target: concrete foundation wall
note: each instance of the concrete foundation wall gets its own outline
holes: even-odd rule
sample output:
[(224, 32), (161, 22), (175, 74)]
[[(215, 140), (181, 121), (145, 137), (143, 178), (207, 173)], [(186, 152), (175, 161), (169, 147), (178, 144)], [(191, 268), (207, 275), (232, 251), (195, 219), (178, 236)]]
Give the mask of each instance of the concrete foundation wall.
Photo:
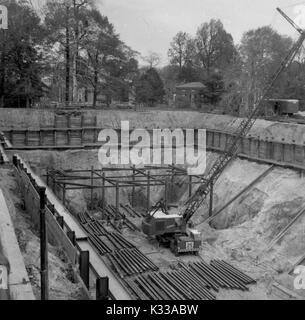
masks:
[[(281, 143), (273, 141), (265, 141), (256, 139), (250, 137), (250, 138), (243, 138), (239, 150), (239, 154), (245, 155), (249, 157), (249, 158), (274, 161), (279, 163), (305, 167), (305, 145), (300, 145), (284, 143)], [(209, 131), (207, 137), (208, 135), (207, 144), (207, 148), (212, 150), (223, 151), (225, 147), (224, 141), (227, 142), (230, 137), (233, 137), (229, 134)], [(224, 143), (219, 143), (222, 141)]]
[[(37, 149), (52, 150), (65, 150), (74, 149), (78, 150), (85, 149), (83, 150), (97, 149), (103, 144), (98, 139), (99, 129), (84, 128), (80, 129), (60, 129), (56, 130), (52, 129), (39, 131), (30, 131), (6, 132), (6, 135), (12, 139), (13, 150), (33, 150)], [(242, 139), (241, 143), (238, 149), (238, 154), (251, 159), (280, 165), (298, 169), (305, 170), (305, 145), (295, 144), (291, 144), (284, 142), (279, 142), (272, 140), (261, 140), (258, 138), (249, 136)], [(233, 134), (217, 131), (207, 130), (207, 151), (224, 151), (235, 137)], [(151, 137), (153, 132), (150, 130)], [(120, 129), (117, 134), (120, 135)], [(197, 137), (196, 130), (195, 137)], [(154, 140), (151, 138), (151, 142)]]
[[(207, 147), (213, 151), (223, 151), (232, 139), (234, 131), (242, 119), (232, 118), (234, 117), (207, 114), (187, 111), (154, 111), (145, 112), (102, 110), (96, 110), (80, 112), (68, 115), (58, 115), (54, 111), (23, 109), (18, 110), (8, 109), (0, 109), (0, 125), (7, 127), (2, 129), (15, 147), (58, 147), (79, 148), (96, 146), (98, 135), (101, 128), (109, 128), (120, 129), (122, 120), (130, 120), (130, 130), (137, 128), (147, 128), (152, 134), (152, 129), (161, 128), (194, 128), (207, 130)], [(288, 164), (305, 167), (305, 125), (278, 123), (258, 120), (249, 135), (243, 139), (239, 148), (239, 153), (250, 158), (273, 161), (284, 164)], [(10, 125), (14, 127), (13, 131), (6, 128)]]
[[(201, 113), (197, 111), (159, 111), (161, 110), (140, 112), (119, 110), (88, 110), (73, 112), (62, 112), (54, 110), (24, 109), (0, 109), (0, 130), (6, 131), (12, 129), (16, 130), (23, 129), (37, 129), (49, 127), (54, 127), (56, 122), (56, 116), (70, 115), (70, 117), (79, 117), (83, 115), (85, 119), (91, 119), (96, 118), (96, 126), (99, 128), (120, 128), (121, 121), (129, 121), (131, 128), (145, 128), (149, 129), (166, 128), (172, 129), (179, 128), (191, 128), (217, 130), (224, 132), (233, 132), (238, 126), (242, 119), (230, 116)], [(300, 124), (294, 124), (274, 122), (262, 120), (258, 120), (249, 134), (254, 138), (261, 140), (267, 140), (281, 142), (301, 144), (305, 144), (305, 126)], [(219, 139), (219, 137), (214, 138)]]

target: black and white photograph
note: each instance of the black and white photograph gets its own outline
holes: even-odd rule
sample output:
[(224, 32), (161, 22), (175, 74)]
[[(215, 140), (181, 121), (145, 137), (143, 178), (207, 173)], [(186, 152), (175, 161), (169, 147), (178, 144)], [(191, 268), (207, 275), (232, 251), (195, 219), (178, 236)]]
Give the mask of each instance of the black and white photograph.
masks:
[(101, 318), (141, 319), (174, 317), (201, 318), (208, 303), (226, 301), (305, 301), (305, 1), (294, 0), (0, 0), (0, 300), (31, 301), (96, 301)]

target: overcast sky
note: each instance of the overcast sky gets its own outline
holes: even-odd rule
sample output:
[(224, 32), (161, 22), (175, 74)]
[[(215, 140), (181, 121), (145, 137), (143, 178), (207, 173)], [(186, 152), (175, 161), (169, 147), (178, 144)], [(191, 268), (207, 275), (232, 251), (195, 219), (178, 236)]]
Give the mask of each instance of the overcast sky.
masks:
[(299, 6), (304, 4), (303, 17), (305, 14), (305, 1), (291, 0), (95, 0), (103, 15), (107, 15), (124, 41), (130, 46), (144, 55), (149, 51), (159, 52), (163, 58), (163, 64), (167, 63), (167, 53), (170, 41), (178, 31), (185, 31), (194, 35), (199, 25), (210, 20), (212, 18), (217, 18), (221, 19), (227, 31), (231, 33), (234, 39), (235, 43), (239, 42), (244, 32), (250, 29), (265, 25), (271, 25), (281, 33), (296, 36), (296, 34), (291, 26), (276, 12), (276, 7), (281, 7), (291, 18), (296, 19), (300, 14)]

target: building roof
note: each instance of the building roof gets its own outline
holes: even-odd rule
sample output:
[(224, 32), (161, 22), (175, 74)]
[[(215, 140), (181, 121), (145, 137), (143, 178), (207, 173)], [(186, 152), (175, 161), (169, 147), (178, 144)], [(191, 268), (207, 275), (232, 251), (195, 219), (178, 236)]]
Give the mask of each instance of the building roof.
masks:
[(206, 86), (200, 82), (190, 82), (192, 83), (187, 83), (177, 86), (176, 89), (204, 89), (206, 88)]

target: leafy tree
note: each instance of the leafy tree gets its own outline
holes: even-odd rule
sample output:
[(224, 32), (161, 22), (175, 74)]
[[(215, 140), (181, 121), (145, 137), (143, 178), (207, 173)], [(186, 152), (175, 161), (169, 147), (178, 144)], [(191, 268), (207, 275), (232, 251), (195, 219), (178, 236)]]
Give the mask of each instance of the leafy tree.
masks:
[(77, 101), (79, 64), (81, 59), (80, 54), (83, 44), (83, 40), (87, 32), (88, 21), (87, 20), (87, 11), (93, 7), (93, 3), (92, 0), (48, 0), (44, 9), (45, 18), (45, 22), (48, 32), (48, 37), (49, 43), (52, 48), (57, 48), (56, 53), (52, 58), (56, 61), (60, 60), (62, 65), (62, 57), (64, 57), (65, 63), (65, 87), (66, 95), (65, 99), (67, 104), (71, 101)]
[[(127, 56), (124, 56), (119, 64), (113, 61), (111, 65), (109, 65), (109, 72), (112, 80), (107, 84), (111, 91), (113, 97), (121, 101), (125, 101), (125, 102), (129, 101), (129, 95), (133, 90), (134, 84), (138, 76), (138, 61), (133, 57), (128, 58)], [(135, 52), (134, 51), (127, 47), (131, 52)]]
[(168, 52), (168, 56), (170, 57), (170, 61), (172, 65), (178, 65), (181, 72), (182, 68), (191, 64), (192, 64), (194, 58), (195, 50), (194, 42), (190, 35), (185, 32), (179, 32), (174, 38), (170, 45), (171, 46)]
[(205, 82), (206, 88), (203, 93), (207, 102), (212, 104), (214, 105), (218, 103), (220, 101), (225, 89), (225, 86), (222, 75), (218, 73), (214, 73), (209, 75)]
[(179, 84), (184, 83), (201, 81), (200, 76), (200, 74), (196, 68), (190, 65), (184, 65), (181, 70), (178, 65), (169, 65), (164, 67), (159, 71), (159, 72), (162, 79), (164, 83), (165, 88), (168, 99), (166, 100), (170, 100), (171, 97), (174, 93), (175, 87)]
[(118, 60), (118, 49), (121, 43), (117, 34), (115, 34), (113, 25), (109, 22), (108, 18), (103, 16), (96, 10), (92, 10), (89, 14), (89, 23), (90, 27), (86, 39), (85, 50), (88, 62), (87, 79), (93, 88), (93, 106), (96, 107), (97, 98), (98, 94), (105, 88), (104, 84), (105, 80), (109, 80), (108, 78), (109, 74), (106, 69), (113, 60)]
[(223, 109), (225, 113), (239, 115), (241, 110), (242, 100), (242, 95), (241, 89), (243, 85), (242, 80), (242, 61), (240, 55), (236, 54), (234, 60), (230, 66), (226, 69), (223, 75), (223, 80), (224, 92), (221, 98), (220, 105)]
[(107, 17), (101, 15), (99, 11), (92, 9), (88, 14), (89, 25), (87, 34), (85, 38), (84, 51), (87, 63), (83, 77), (92, 86), (94, 95), (93, 102), (93, 106), (96, 107), (97, 97), (100, 92), (106, 93), (108, 105), (114, 95), (120, 98), (127, 99), (128, 93), (131, 85), (137, 75), (138, 64), (135, 58), (136, 52), (124, 44), (116, 33), (113, 26), (109, 21)]
[(61, 1), (49, 0), (46, 7), (46, 17), (45, 22), (49, 32), (49, 37), (50, 47), (56, 52), (53, 55), (53, 64), (58, 66), (52, 70), (57, 72), (57, 77), (65, 78), (66, 96), (66, 102), (75, 101), (80, 87), (93, 88), (93, 106), (95, 107), (97, 103), (97, 98), (100, 93), (106, 95), (108, 104), (111, 102), (112, 97), (116, 96), (120, 99), (127, 100), (129, 91), (138, 68), (136, 58), (137, 53), (123, 43), (115, 32), (114, 27), (109, 21), (107, 17), (102, 15), (89, 0), (63, 0)]
[(186, 83), (191, 82), (199, 82), (203, 80), (201, 76), (201, 72), (195, 67), (192, 65), (188, 64), (184, 66), (183, 66), (179, 73), (177, 80), (181, 83), (182, 82)]
[(179, 65), (179, 73), (176, 79), (177, 83), (186, 82), (203, 82), (207, 88), (204, 93), (206, 103), (216, 104), (220, 101), (225, 89), (223, 76), (232, 63), (236, 54), (236, 49), (234, 45), (232, 36), (226, 32), (221, 21), (212, 19), (209, 23), (205, 23), (200, 26), (197, 31), (196, 37), (193, 39), (189, 35), (184, 32), (179, 32), (172, 41), (169, 55), (172, 65)]
[[(282, 36), (270, 27), (268, 26), (246, 32), (243, 36), (240, 48), (240, 52), (242, 63), (242, 71), (240, 76), (243, 96), (243, 100), (247, 111), (261, 94), (264, 87), (270, 79), (270, 78), (279, 66), (290, 49), (292, 45), (292, 40), (288, 37)], [(279, 86), (281, 81), (276, 84)]]
[(273, 93), (273, 98), (287, 99), (291, 99), (304, 100), (305, 94), (305, 85), (304, 87), (305, 79), (305, 64), (303, 60), (295, 60), (291, 65), (283, 74), (279, 80), (277, 84)]
[(232, 36), (226, 32), (221, 21), (213, 19), (208, 23), (204, 23), (198, 28), (197, 33), (195, 40), (196, 46), (196, 61), (199, 67), (202, 67), (207, 75), (218, 70), (222, 71), (233, 61), (234, 55), (236, 51), (233, 40)]
[(163, 82), (155, 68), (150, 68), (142, 74), (137, 82), (136, 87), (136, 101), (138, 102), (147, 104), (151, 106), (155, 105), (157, 103), (161, 103), (164, 97), (165, 93)]
[(160, 69), (159, 73), (162, 80), (164, 84), (164, 87), (166, 96), (166, 100), (170, 103), (173, 98), (174, 92), (175, 92), (175, 88), (179, 81), (178, 80), (179, 75), (180, 71), (178, 66), (176, 65), (168, 65)]
[(23, 106), (30, 107), (35, 99), (42, 96), (45, 86), (41, 80), (40, 75), (43, 70), (42, 56), (40, 52), (43, 45), (44, 29), (38, 16), (29, 4), (25, 1), (19, 1), (12, 0), (3, 2), (7, 6), (9, 13), (9, 29), (3, 34), (2, 45), (0, 49), (1, 59), (1, 74), (0, 95), (3, 106)]

